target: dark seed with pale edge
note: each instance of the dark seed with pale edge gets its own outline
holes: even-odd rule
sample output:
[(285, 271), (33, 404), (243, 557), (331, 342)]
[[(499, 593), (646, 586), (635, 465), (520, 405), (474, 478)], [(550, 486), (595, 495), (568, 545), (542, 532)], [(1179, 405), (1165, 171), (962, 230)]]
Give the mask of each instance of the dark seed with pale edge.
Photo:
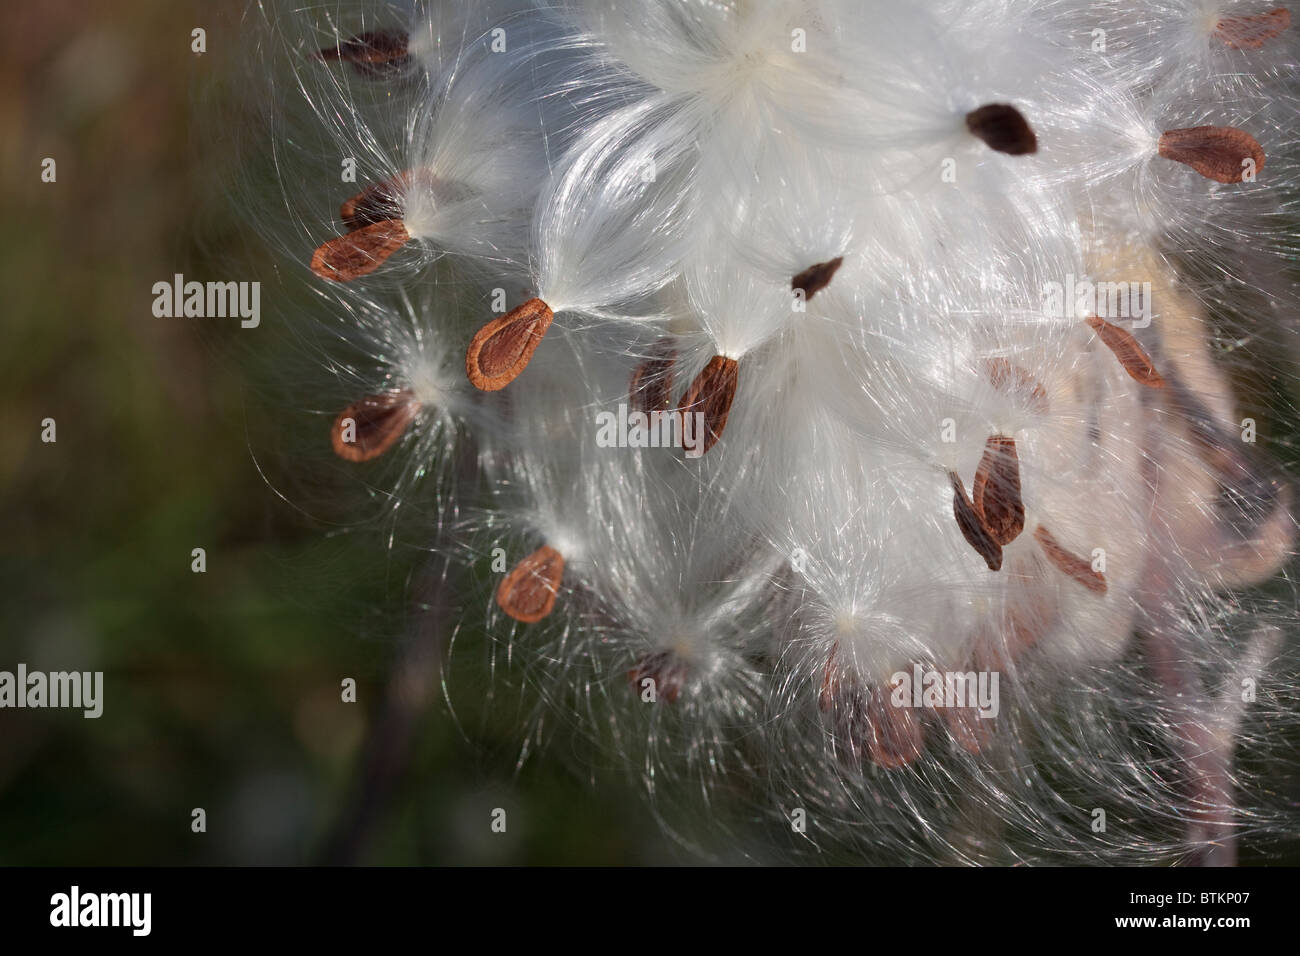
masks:
[(1221, 18), (1216, 25), (1215, 33), (1227, 46), (1238, 49), (1260, 49), (1267, 41), (1275, 38), (1290, 27), (1291, 13), (1286, 8), (1277, 8), (1269, 12), (1253, 15), (1233, 16)]
[(720, 439), (725, 428), (738, 386), (738, 364), (736, 360), (716, 354), (691, 384), (679, 404), (679, 411), (683, 414), (703, 413), (704, 432), (702, 453), (707, 452)]
[(672, 401), (673, 371), (677, 356), (673, 338), (664, 338), (657, 341), (650, 349), (650, 356), (639, 363), (633, 371), (629, 384), (629, 395), (633, 409), (648, 414), (657, 411), (663, 412), (671, 409)]
[[(410, 390), (396, 390), (365, 397), (349, 406), (336, 418), (331, 430), (331, 439), (334, 452), (340, 457), (353, 462), (368, 461), (381, 455), (400, 439), (408, 426), (419, 413), (420, 407)], [(352, 423), (352, 440), (348, 442), (347, 425), (350, 419)]]
[(406, 171), (391, 178), (369, 185), (359, 193), (345, 201), (340, 208), (341, 218), (350, 232), (381, 221), (402, 219), (403, 194), (411, 181), (412, 172)]
[(809, 301), (820, 291), (828, 286), (843, 262), (843, 256), (824, 262), (813, 265), (794, 276), (791, 282), (792, 290), (803, 292), (805, 301)]
[(966, 115), (966, 124), (969, 131), (992, 149), (1010, 155), (1025, 155), (1037, 152), (1037, 140), (1034, 131), (1022, 114), (1014, 107), (1008, 104), (989, 104), (979, 107)]
[(670, 651), (661, 651), (647, 655), (639, 660), (635, 666), (628, 671), (628, 678), (637, 693), (643, 692), (642, 682), (648, 678), (654, 681), (656, 700), (663, 700), (671, 703), (677, 700), (684, 688), (688, 677), (688, 671), (686, 666), (677, 655)]
[(1159, 156), (1187, 165), (1203, 176), (1220, 183), (1231, 184), (1241, 182), (1249, 167), (1243, 163), (1248, 159), (1253, 160), (1253, 168), (1256, 173), (1265, 166), (1265, 152), (1256, 139), (1246, 132), (1231, 127), (1202, 126), (1164, 131), (1158, 145)]
[(362, 33), (340, 42), (337, 47), (323, 48), (314, 55), (318, 60), (347, 62), (362, 75), (379, 78), (401, 72), (409, 65), (407, 34), (381, 31), (371, 31)]
[(565, 559), (555, 548), (544, 545), (516, 565), (501, 582), (496, 594), (497, 603), (507, 615), (522, 623), (533, 623), (541, 620), (551, 613), (556, 602), (565, 566)]
[(386, 220), (358, 229), (324, 243), (314, 252), (310, 265), (311, 270), (320, 277), (334, 281), (347, 282), (373, 272), (411, 238), (402, 221)]
[(991, 383), (998, 390), (1010, 394), (1023, 397), (1031, 410), (1039, 414), (1047, 414), (1051, 407), (1046, 390), (1029, 372), (1003, 358), (986, 359), (986, 369)]
[(1099, 317), (1094, 316), (1085, 320), (1102, 341), (1114, 354), (1130, 377), (1144, 386), (1154, 388), (1163, 388), (1166, 383), (1155, 367), (1153, 362), (1130, 332)]
[(1024, 526), (1025, 512), (1022, 500), (1018, 458), (1015, 440), (1002, 434), (987, 438), (985, 451), (974, 479), (972, 501), (974, 509), (992, 539), (1000, 546), (1006, 546), (1020, 534)]
[(1107, 584), (1104, 574), (1093, 570), (1090, 562), (1065, 549), (1045, 527), (1040, 525), (1034, 532), (1034, 536), (1048, 558), (1060, 571), (1090, 590), (1098, 594), (1106, 594)]
[(501, 390), (521, 374), (528, 364), (553, 320), (553, 312), (545, 302), (537, 298), (533, 298), (501, 317), (487, 323), (474, 335), (466, 354), (466, 369), (469, 380), (477, 388), (484, 391)]
[(986, 562), (989, 569), (993, 571), (1000, 570), (1002, 563), (1002, 549), (984, 526), (967, 494), (961, 478), (953, 471), (949, 475), (954, 491), (953, 506), (954, 514), (964, 538)]

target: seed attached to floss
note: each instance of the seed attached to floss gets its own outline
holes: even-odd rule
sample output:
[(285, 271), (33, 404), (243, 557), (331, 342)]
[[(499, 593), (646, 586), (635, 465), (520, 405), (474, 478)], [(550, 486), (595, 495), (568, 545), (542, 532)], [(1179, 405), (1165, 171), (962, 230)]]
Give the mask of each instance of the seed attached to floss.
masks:
[(989, 569), (997, 572), (1002, 566), (1002, 548), (985, 527), (973, 504), (967, 495), (964, 485), (959, 475), (951, 471), (949, 475), (954, 491), (953, 506), (954, 514), (964, 538), (986, 562)]
[(684, 415), (702, 413), (704, 428), (702, 454), (707, 452), (721, 437), (726, 425), (738, 386), (738, 364), (736, 360), (722, 355), (715, 355), (693, 381), (679, 403), (679, 412)]
[(1046, 415), (1050, 409), (1050, 402), (1045, 388), (1034, 376), (1024, 369), (1003, 358), (992, 358), (985, 361), (985, 367), (990, 381), (996, 390), (1023, 397), (1033, 412)]
[(408, 170), (390, 178), (369, 185), (359, 193), (345, 201), (340, 208), (341, 218), (350, 232), (378, 222), (401, 219), (403, 208), (403, 197), (412, 180), (413, 172)]
[(995, 434), (987, 439), (984, 453), (974, 479), (972, 503), (975, 512), (991, 538), (1000, 546), (1007, 546), (1023, 531), (1025, 514), (1022, 498), (1018, 457), (1014, 438)]
[(336, 418), (331, 430), (331, 439), (334, 452), (343, 459), (354, 462), (364, 462), (380, 456), (399, 440), (421, 409), (409, 388), (367, 396), (349, 406)]
[(372, 273), (411, 238), (403, 222), (399, 220), (384, 220), (349, 232), (325, 243), (316, 249), (311, 259), (310, 268), (318, 277), (339, 282), (347, 282)]
[(1291, 13), (1283, 7), (1261, 14), (1223, 17), (1218, 21), (1214, 32), (1227, 46), (1237, 49), (1260, 49), (1267, 41), (1275, 38), (1289, 28), (1291, 21)]
[(485, 324), (473, 337), (466, 353), (466, 369), (469, 380), (477, 388), (484, 391), (497, 391), (507, 386), (524, 371), (551, 324), (554, 316), (550, 307), (539, 298), (533, 298), (502, 316)]
[(650, 356), (638, 364), (633, 371), (629, 383), (629, 394), (633, 410), (648, 414), (658, 411), (665, 412), (671, 410), (672, 400), (673, 372), (677, 356), (672, 338), (664, 338), (657, 341), (650, 349)]
[(401, 72), (408, 65), (408, 37), (402, 33), (381, 31), (367, 31), (340, 42), (337, 47), (324, 48), (315, 53), (315, 58), (322, 61), (339, 61), (346, 62), (363, 75), (377, 78)]
[(1160, 156), (1189, 166), (1202, 176), (1224, 184), (1241, 183), (1248, 172), (1256, 173), (1265, 166), (1265, 152), (1256, 139), (1244, 131), (1232, 127), (1201, 126), (1166, 131), (1161, 135), (1158, 145), (1158, 152)]
[(792, 290), (804, 293), (804, 301), (810, 301), (817, 293), (828, 286), (843, 262), (843, 256), (824, 262), (813, 265), (794, 276), (791, 281)]
[(523, 623), (535, 623), (550, 614), (556, 602), (565, 566), (565, 559), (555, 548), (544, 545), (517, 564), (506, 576), (497, 589), (496, 600), (501, 609), (512, 618)]
[(912, 708), (893, 706), (890, 691), (880, 686), (870, 693), (867, 703), (867, 720), (869, 729), (866, 742), (869, 756), (874, 763), (886, 769), (898, 769), (914, 762), (921, 754), (923, 747), (923, 725)]
[(1074, 554), (1063, 547), (1046, 527), (1041, 525), (1034, 531), (1034, 536), (1046, 556), (1060, 571), (1090, 590), (1098, 594), (1106, 594), (1107, 584), (1104, 574), (1093, 570), (1090, 562)]
[(1037, 152), (1037, 138), (1032, 128), (1022, 114), (1014, 107), (1008, 104), (987, 104), (968, 113), (965, 118), (967, 129), (992, 149), (1010, 155), (1026, 155)]
[(655, 701), (662, 699), (672, 704), (677, 700), (685, 687), (688, 676), (688, 667), (673, 651), (660, 651), (642, 657), (633, 668), (628, 671), (628, 679), (637, 693), (644, 693), (646, 686), (643, 681), (654, 680)]
[(1166, 383), (1145, 351), (1130, 332), (1099, 317), (1093, 316), (1086, 320), (1088, 324), (1116, 357), (1129, 375), (1140, 384), (1153, 388), (1163, 388)]

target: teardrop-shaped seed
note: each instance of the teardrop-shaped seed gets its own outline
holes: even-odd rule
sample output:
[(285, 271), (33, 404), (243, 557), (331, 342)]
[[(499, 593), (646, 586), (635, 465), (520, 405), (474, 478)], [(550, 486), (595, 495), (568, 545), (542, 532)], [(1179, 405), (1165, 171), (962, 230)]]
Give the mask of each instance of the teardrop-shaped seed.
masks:
[(544, 545), (517, 564), (504, 578), (497, 590), (496, 601), (503, 611), (515, 620), (525, 623), (533, 623), (541, 620), (551, 613), (556, 602), (565, 566), (565, 559), (555, 548)]
[(1025, 155), (1037, 152), (1037, 140), (1034, 131), (1022, 114), (1014, 107), (1008, 104), (987, 104), (968, 113), (965, 118), (968, 130), (992, 149), (1010, 155)]
[(629, 395), (633, 409), (648, 414), (657, 411), (668, 411), (672, 405), (673, 373), (677, 355), (673, 339), (666, 337), (657, 341), (649, 350), (649, 356), (638, 364), (633, 371), (629, 383)]
[(1163, 388), (1166, 383), (1145, 351), (1130, 332), (1094, 315), (1085, 321), (1093, 329), (1101, 340), (1113, 353), (1130, 376), (1142, 385), (1153, 388)]
[(1265, 13), (1223, 17), (1216, 24), (1215, 33), (1227, 46), (1238, 49), (1259, 49), (1269, 40), (1276, 38), (1290, 26), (1291, 16), (1289, 10), (1281, 7)]
[(820, 291), (828, 286), (843, 262), (843, 256), (824, 262), (813, 265), (794, 276), (791, 282), (792, 291), (802, 291), (805, 301), (809, 301)]
[(466, 354), (466, 369), (469, 380), (477, 388), (484, 391), (496, 391), (505, 387), (523, 372), (553, 321), (553, 312), (545, 302), (538, 298), (533, 298), (501, 317), (485, 324), (473, 337)]
[(738, 365), (737, 360), (720, 355), (715, 355), (693, 381), (679, 403), (679, 410), (682, 415), (702, 413), (704, 428), (702, 454), (708, 451), (722, 437), (738, 387)]
[(968, 497), (961, 478), (953, 471), (949, 475), (954, 491), (953, 506), (954, 514), (964, 538), (986, 562), (989, 569), (997, 572), (1002, 566), (1002, 549), (984, 526), (972, 503)]
[(355, 230), (324, 243), (314, 252), (310, 265), (311, 270), (320, 277), (334, 281), (347, 282), (373, 272), (411, 238), (400, 220), (384, 220)]
[(378, 78), (401, 72), (409, 64), (408, 49), (408, 36), (403, 33), (388, 31), (367, 31), (341, 41), (337, 46), (321, 49), (315, 55), (318, 60), (347, 62), (362, 75)]
[(1020, 397), (1037, 414), (1047, 414), (1050, 409), (1050, 405), (1046, 389), (1031, 373), (1001, 357), (986, 360), (985, 366), (990, 382), (997, 390)]
[(1258, 141), (1248, 133), (1232, 127), (1201, 126), (1190, 128), (1169, 130), (1162, 133), (1158, 146), (1159, 156), (1187, 165), (1206, 178), (1225, 184), (1240, 183), (1247, 172), (1256, 173), (1265, 166), (1265, 153)]
[(1020, 534), (1024, 526), (1025, 512), (1021, 494), (1021, 485), (1017, 451), (1015, 440), (1002, 434), (989, 437), (973, 483), (972, 503), (975, 511), (992, 539), (1000, 546), (1006, 546)]
[(1046, 556), (1060, 571), (1090, 590), (1098, 594), (1106, 594), (1107, 584), (1104, 574), (1093, 570), (1091, 563), (1064, 548), (1046, 527), (1040, 525), (1033, 534)]
[(419, 412), (420, 406), (410, 390), (395, 390), (366, 397), (350, 405), (336, 418), (331, 430), (331, 439), (334, 452), (343, 459), (355, 462), (364, 462), (380, 456), (399, 440)]

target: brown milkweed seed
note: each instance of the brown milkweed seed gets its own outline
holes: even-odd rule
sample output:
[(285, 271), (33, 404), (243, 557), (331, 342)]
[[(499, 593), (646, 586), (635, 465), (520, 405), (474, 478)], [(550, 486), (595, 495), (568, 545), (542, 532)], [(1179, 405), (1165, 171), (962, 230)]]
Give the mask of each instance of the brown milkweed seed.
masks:
[(310, 268), (317, 276), (334, 281), (348, 282), (374, 271), (409, 240), (410, 236), (404, 224), (398, 220), (384, 220), (355, 230), (327, 242), (316, 249), (311, 259)]
[(912, 708), (893, 706), (889, 691), (881, 686), (875, 689), (870, 695), (866, 705), (868, 732), (866, 741), (868, 753), (873, 762), (886, 769), (897, 769), (912, 763), (920, 756), (923, 746), (923, 725)]
[(1104, 574), (1093, 570), (1090, 562), (1065, 549), (1045, 527), (1041, 525), (1034, 531), (1034, 536), (1050, 561), (1062, 572), (1095, 593), (1106, 594), (1107, 584)]
[(553, 312), (545, 302), (534, 297), (501, 317), (485, 324), (473, 337), (466, 354), (466, 369), (469, 380), (477, 388), (484, 391), (496, 391), (505, 387), (524, 371), (553, 320)]
[(405, 68), (408, 62), (408, 38), (405, 34), (383, 31), (367, 31), (342, 41), (335, 47), (321, 49), (315, 54), (315, 58), (324, 61), (342, 61), (348, 63), (361, 74), (372, 77), (380, 77), (399, 72)]
[(991, 571), (998, 571), (1002, 564), (1002, 549), (984, 526), (972, 503), (968, 497), (961, 478), (953, 471), (949, 475), (954, 491), (953, 506), (955, 516), (964, 538), (982, 557)]
[(811, 300), (815, 294), (828, 286), (843, 262), (843, 256), (824, 262), (813, 265), (794, 276), (791, 281), (792, 290), (803, 292), (805, 302)]
[(501, 582), (496, 594), (497, 603), (507, 615), (522, 623), (535, 623), (550, 614), (555, 605), (565, 566), (565, 559), (555, 548), (544, 545), (516, 565)]
[(715, 355), (693, 381), (679, 403), (679, 412), (683, 414), (703, 413), (704, 431), (701, 455), (706, 452), (720, 439), (725, 428), (738, 386), (738, 365), (737, 360), (720, 355)]
[(1215, 33), (1227, 46), (1238, 49), (1260, 49), (1265, 42), (1278, 36), (1290, 26), (1291, 13), (1286, 8), (1278, 8), (1263, 14), (1224, 17), (1217, 22)]
[(395, 176), (372, 184), (344, 202), (340, 209), (341, 218), (350, 232), (381, 221), (400, 219), (402, 214), (402, 197), (412, 178), (412, 171), (405, 171)]
[(1241, 182), (1248, 171), (1257, 172), (1265, 166), (1265, 153), (1258, 141), (1244, 131), (1230, 127), (1202, 126), (1162, 132), (1158, 145), (1158, 151), (1160, 156), (1189, 166), (1204, 177), (1226, 184)]
[(1166, 383), (1155, 367), (1150, 358), (1130, 332), (1094, 315), (1086, 320), (1088, 324), (1119, 361), (1127, 373), (1136, 381), (1145, 386), (1153, 388), (1163, 388)]
[(648, 414), (655, 411), (667, 411), (671, 408), (672, 400), (673, 371), (677, 355), (672, 338), (662, 338), (650, 348), (650, 356), (638, 364), (632, 373), (629, 384), (629, 394), (633, 409)]
[(1003, 358), (986, 359), (985, 367), (991, 384), (1000, 391), (1023, 397), (1031, 409), (1038, 414), (1047, 414), (1050, 409), (1050, 404), (1046, 390), (1042, 384), (1027, 371)]
[(1020, 534), (1024, 526), (1025, 512), (1021, 494), (1021, 485), (1017, 451), (1014, 439), (1000, 434), (987, 438), (985, 450), (974, 479), (972, 501), (975, 512), (993, 540), (1000, 546), (1006, 546)]
[(1037, 140), (1034, 131), (1022, 114), (1014, 107), (1008, 104), (987, 104), (968, 113), (965, 118), (968, 130), (994, 150), (1010, 155), (1034, 154), (1037, 150)]
[(421, 408), (410, 390), (397, 390), (368, 396), (349, 406), (336, 418), (331, 430), (331, 439), (334, 452), (343, 459), (355, 462), (364, 462), (380, 456), (399, 440)]

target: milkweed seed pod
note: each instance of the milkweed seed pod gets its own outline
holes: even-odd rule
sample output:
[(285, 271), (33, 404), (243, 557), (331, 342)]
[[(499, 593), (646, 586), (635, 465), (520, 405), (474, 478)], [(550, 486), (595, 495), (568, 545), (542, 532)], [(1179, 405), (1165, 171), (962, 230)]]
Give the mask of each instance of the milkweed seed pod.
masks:
[[(392, 502), (436, 498), (441, 519), (426, 546), (472, 569), (454, 622), (500, 651), (498, 675), (536, 715), (520, 739), (526, 753), (555, 725), (582, 728), (645, 785), (671, 832), (701, 853), (894, 862), (1234, 862), (1240, 843), (1257, 860), (1295, 838), (1296, 606), (1288, 575), (1295, 533), (1288, 459), (1296, 427), (1298, 41), (1287, 5), (1209, 0), (836, 0), (503, 2), (257, 7), (280, 197), (256, 217), (333, 329), (368, 362), (328, 366), (356, 392), (330, 427), (332, 447), (350, 468), (397, 458)], [(339, 182), (339, 159), (355, 159), (355, 183)]]

